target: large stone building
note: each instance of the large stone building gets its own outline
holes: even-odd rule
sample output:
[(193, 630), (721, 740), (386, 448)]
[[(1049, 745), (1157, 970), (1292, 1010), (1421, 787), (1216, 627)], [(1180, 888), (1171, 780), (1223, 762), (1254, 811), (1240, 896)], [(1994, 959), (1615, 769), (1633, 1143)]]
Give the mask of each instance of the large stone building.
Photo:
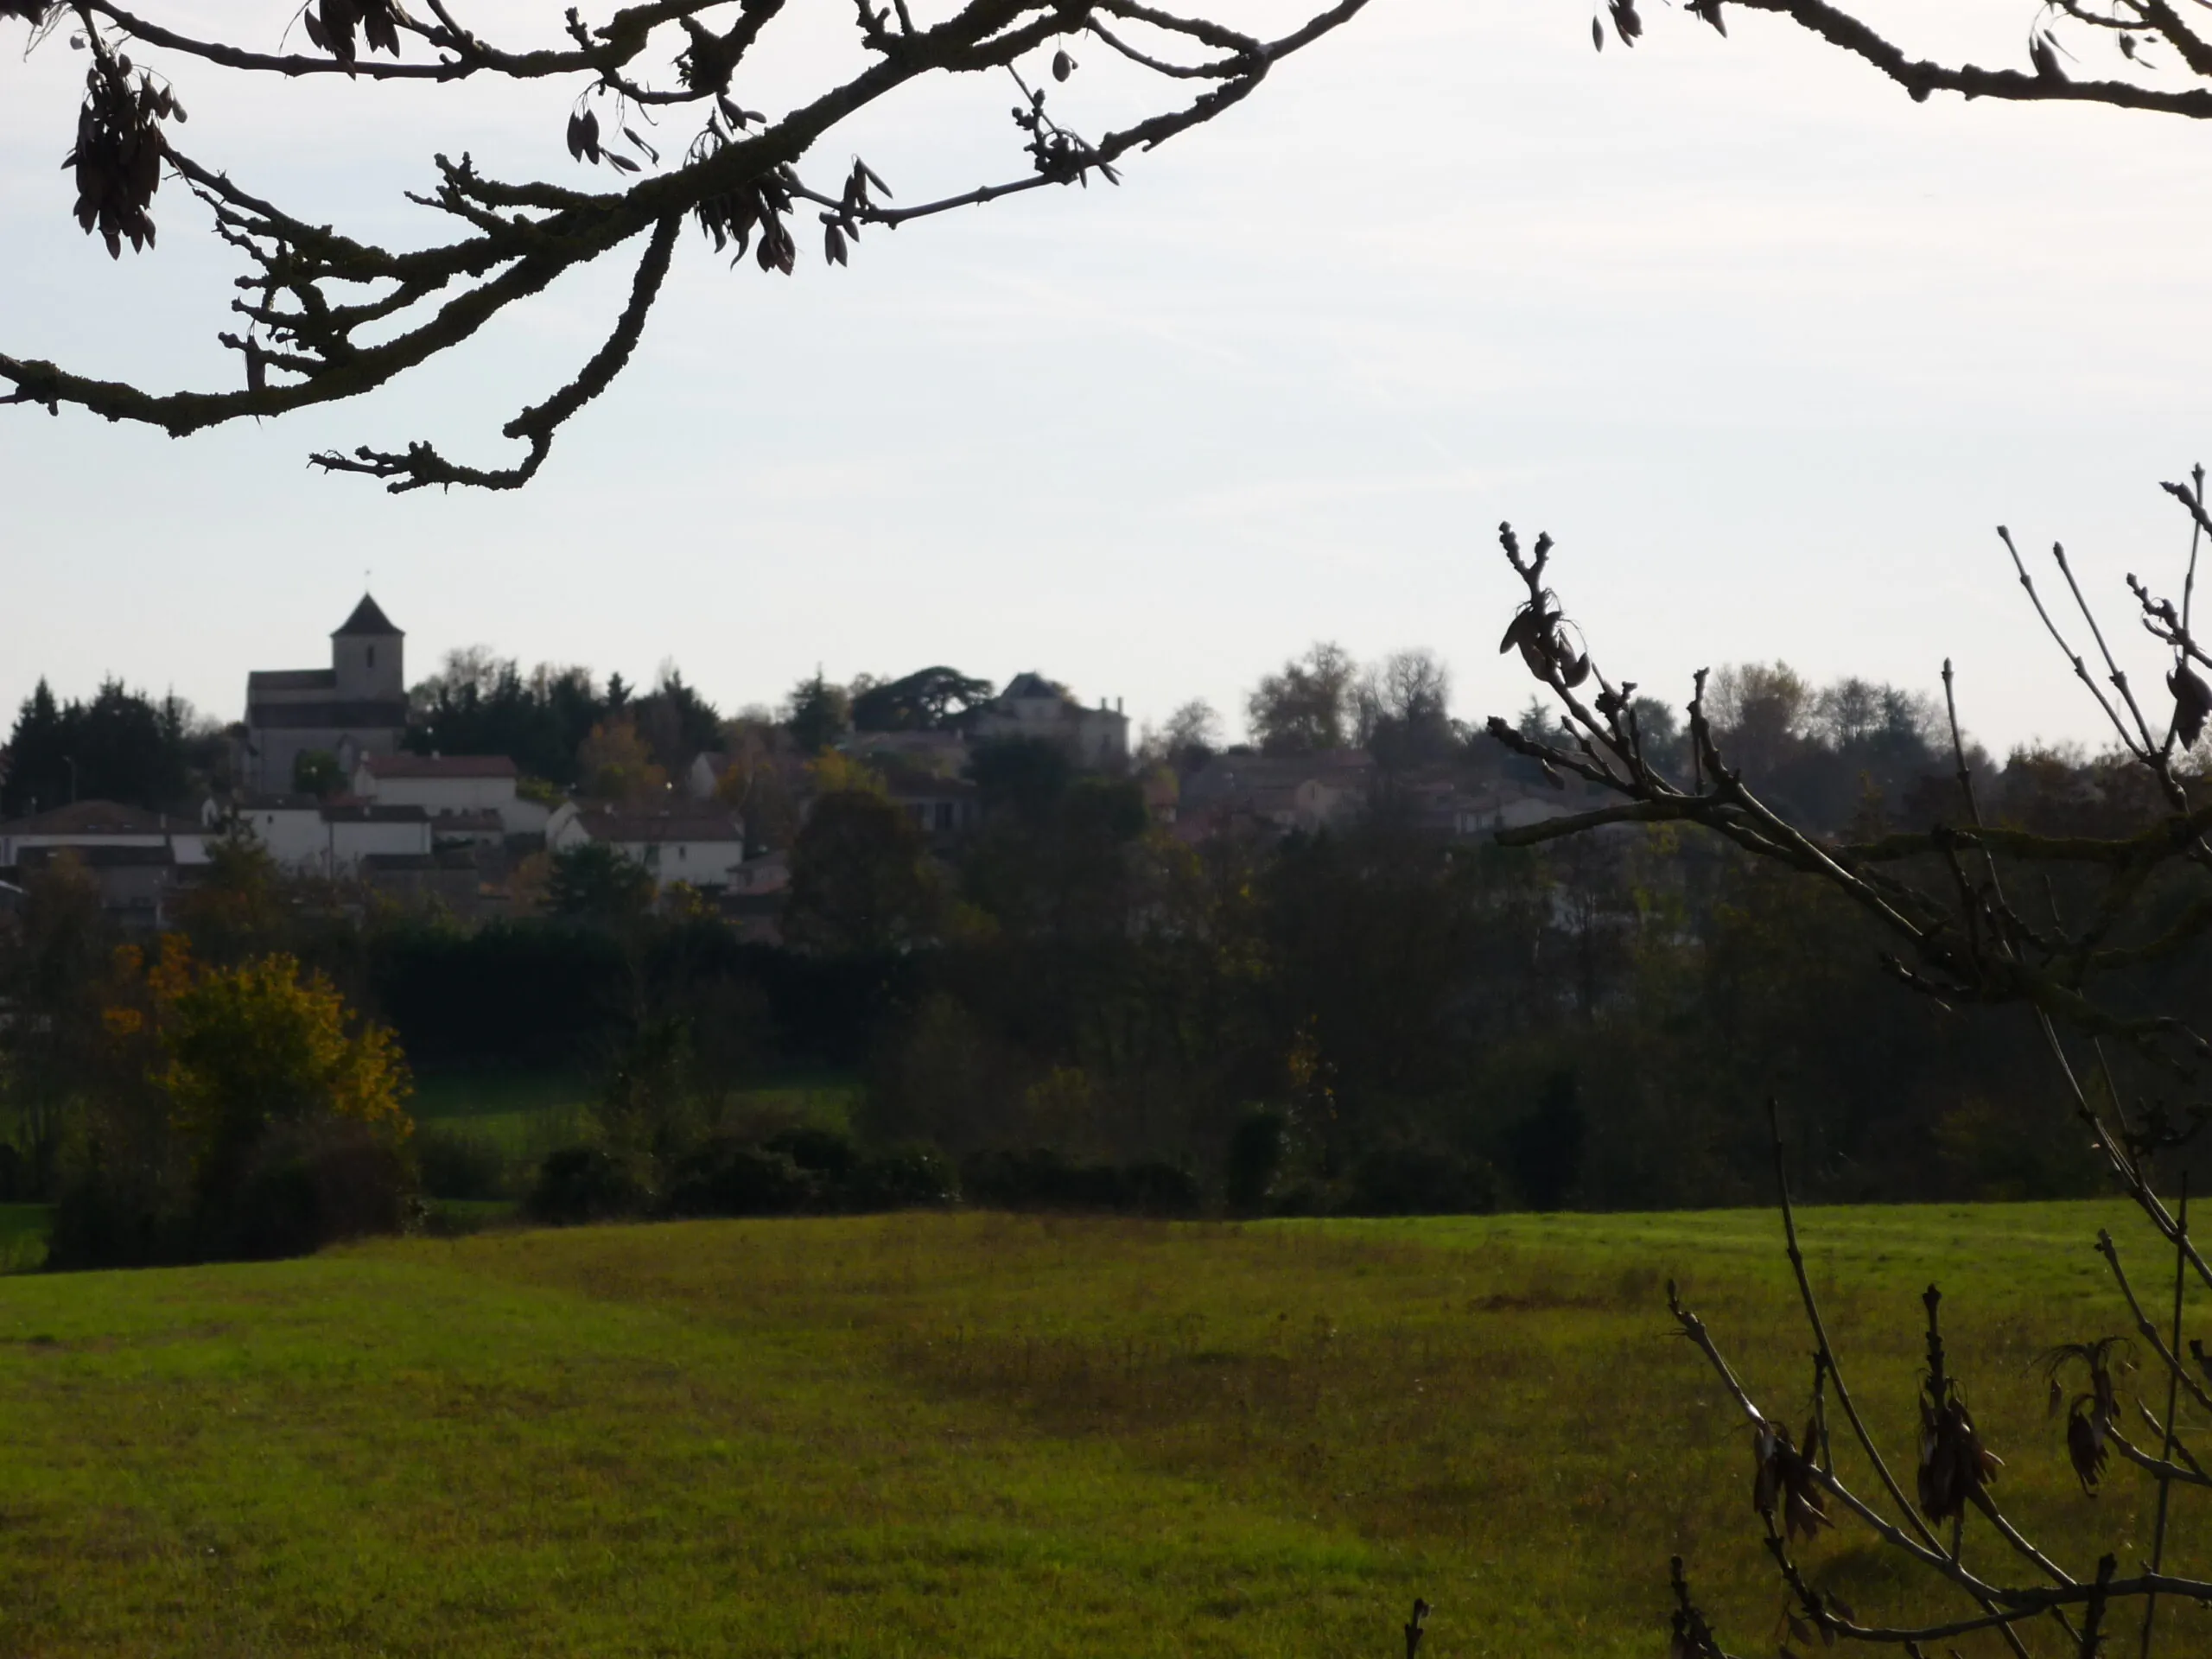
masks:
[(1109, 709), (1103, 701), (1096, 710), (1088, 709), (1071, 696), (1065, 687), (1034, 671), (1017, 675), (992, 702), (979, 708), (971, 718), (971, 731), (978, 742), (1010, 739), (1043, 740), (1060, 745), (1080, 767), (1116, 772), (1128, 762), (1128, 718), (1117, 709)]
[(365, 595), (350, 617), (331, 637), (332, 664), (328, 669), (254, 671), (249, 674), (242, 778), (249, 792), (283, 793), (294, 789), (296, 764), (301, 754), (320, 751), (336, 760), (339, 778), (349, 778), (365, 756), (396, 753), (405, 728), (407, 708), (404, 668), (404, 634), (386, 618), (372, 597)]

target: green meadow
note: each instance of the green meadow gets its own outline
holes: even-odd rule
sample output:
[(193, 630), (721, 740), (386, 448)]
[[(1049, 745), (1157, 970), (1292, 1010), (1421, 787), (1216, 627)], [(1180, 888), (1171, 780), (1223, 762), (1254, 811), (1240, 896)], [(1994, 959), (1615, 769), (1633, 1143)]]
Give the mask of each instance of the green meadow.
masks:
[[(1750, 1212), (1230, 1225), (951, 1214), (501, 1232), (377, 1244), (283, 1264), (0, 1280), (0, 1652), (20, 1654), (1393, 1656), (1413, 1597), (1434, 1604), (1427, 1656), (1648, 1655), (1663, 1651), (1667, 1557), (1679, 1552), (1732, 1649), (1772, 1654), (1779, 1606), (1757, 1541), (1747, 1433), (1663, 1310), (1663, 1280), (1675, 1275), (1761, 1401), (1802, 1416), (1810, 1369), (1772, 1216)], [(1807, 1211), (1806, 1248), (1853, 1382), (1908, 1479), (1922, 1287), (1942, 1283), (1948, 1344), (1986, 1438), (2007, 1459), (1999, 1490), (2025, 1529), (2082, 1570), (2100, 1548), (2147, 1548), (2146, 1491), (2124, 1474), (2087, 1499), (2069, 1472), (2034, 1360), (2047, 1345), (2121, 1328), (2093, 1236), (2113, 1224), (2140, 1287), (2169, 1274), (2117, 1205), (2077, 1204)], [(1803, 1550), (1815, 1577), (1870, 1615), (1966, 1608), (1911, 1581), (1847, 1525)], [(2203, 1507), (2182, 1492), (2174, 1567), (2209, 1565)], [(1990, 1535), (1967, 1529), (1967, 1559), (2001, 1571)]]

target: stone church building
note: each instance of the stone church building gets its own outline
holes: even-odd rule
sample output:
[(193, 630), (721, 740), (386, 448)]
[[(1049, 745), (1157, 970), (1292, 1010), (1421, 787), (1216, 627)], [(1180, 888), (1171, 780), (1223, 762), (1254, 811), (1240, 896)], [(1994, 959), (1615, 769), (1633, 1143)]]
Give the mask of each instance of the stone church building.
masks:
[(321, 751), (335, 759), (340, 776), (349, 778), (365, 757), (397, 752), (406, 724), (407, 705), (404, 666), (404, 633), (388, 620), (372, 597), (365, 595), (350, 617), (331, 637), (332, 665), (326, 669), (253, 671), (248, 677), (242, 778), (248, 791), (277, 795), (293, 791), (296, 762), (302, 753)]

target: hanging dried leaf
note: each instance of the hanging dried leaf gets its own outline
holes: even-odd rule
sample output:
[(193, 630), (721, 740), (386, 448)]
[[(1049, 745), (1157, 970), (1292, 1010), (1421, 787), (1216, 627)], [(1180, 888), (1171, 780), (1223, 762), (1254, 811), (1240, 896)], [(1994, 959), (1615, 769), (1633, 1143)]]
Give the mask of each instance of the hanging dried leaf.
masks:
[(2175, 698), (2174, 727), (2184, 747), (2194, 747), (2203, 731), (2208, 715), (2212, 714), (2212, 687), (2184, 660), (2167, 676), (2167, 683)]
[(1077, 67), (1076, 62), (1065, 49), (1057, 50), (1051, 64), (1051, 72), (1054, 79), (1058, 82), (1065, 82)]
[(2066, 1433), (2069, 1459), (2086, 1496), (2094, 1496), (2109, 1453), (2106, 1442), (2106, 1427), (2102, 1417), (2094, 1408), (2094, 1397), (2084, 1394), (2075, 1401), (2069, 1415)]
[(1922, 1428), (1919, 1448), (1918, 1496), (1923, 1513), (1931, 1521), (1941, 1522), (1959, 1517), (1974, 1495), (1993, 1481), (2002, 1466), (2002, 1459), (1984, 1446), (1968, 1411), (1954, 1388), (1946, 1388), (1946, 1398), (1936, 1402), (1923, 1390), (1921, 1401)]

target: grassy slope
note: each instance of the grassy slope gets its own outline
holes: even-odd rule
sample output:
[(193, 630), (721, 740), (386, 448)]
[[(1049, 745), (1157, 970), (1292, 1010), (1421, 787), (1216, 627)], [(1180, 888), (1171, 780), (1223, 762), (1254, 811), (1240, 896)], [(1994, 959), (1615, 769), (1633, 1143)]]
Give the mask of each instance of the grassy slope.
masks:
[[(1098, 1655), (1386, 1653), (1414, 1593), (1437, 1603), (1436, 1655), (1624, 1655), (1657, 1650), (1667, 1554), (1681, 1549), (1740, 1650), (1766, 1651), (1777, 1601), (1758, 1571), (1745, 1438), (1663, 1319), (1657, 1281), (1675, 1271), (1761, 1395), (1800, 1410), (1806, 1371), (1768, 1217), (1752, 1213), (1184, 1228), (968, 1216), (650, 1227), (407, 1243), (279, 1266), (8, 1281), (0, 1294), (0, 1652)], [(2030, 1362), (2048, 1342), (2118, 1327), (2088, 1244), (2108, 1205), (1814, 1211), (1808, 1247), (1865, 1400), (1904, 1451), (1921, 1285), (1942, 1277), (1952, 1343), (2023, 1521), (2054, 1543), (2133, 1538), (2137, 1488), (2125, 1478), (2093, 1504), (2072, 1487)], [(1866, 1611), (1895, 1607), (1881, 1558), (1848, 1538), (1807, 1552)]]

